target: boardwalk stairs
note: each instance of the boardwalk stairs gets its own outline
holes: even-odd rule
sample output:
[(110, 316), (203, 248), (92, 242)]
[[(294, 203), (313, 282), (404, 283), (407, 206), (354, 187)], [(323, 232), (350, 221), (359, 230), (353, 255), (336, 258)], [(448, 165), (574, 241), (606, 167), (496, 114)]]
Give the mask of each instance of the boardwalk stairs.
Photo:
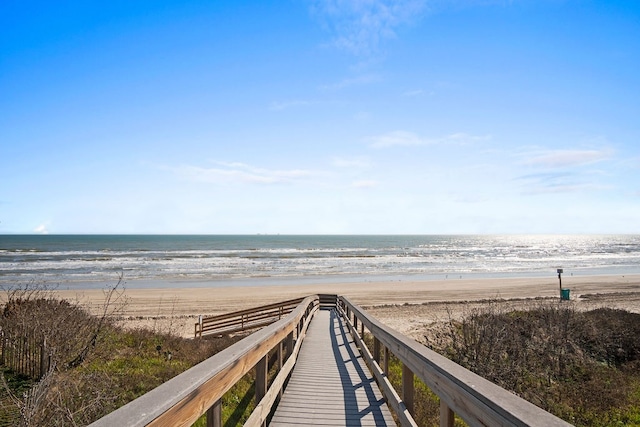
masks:
[[(255, 392), (256, 406), (245, 426), (396, 426), (417, 426), (412, 416), (414, 409), (414, 377), (420, 378), (440, 399), (440, 426), (453, 426), (455, 413), (469, 426), (569, 426), (566, 422), (471, 372), (381, 323), (345, 297), (333, 295), (313, 295), (296, 301), (260, 307), (255, 313), (242, 312), (228, 325), (233, 316), (227, 315), (221, 328), (237, 329), (236, 320), (242, 324), (251, 316), (258, 320), (246, 324), (246, 328), (255, 328), (257, 324), (268, 324), (235, 344), (92, 424), (96, 427), (117, 426), (189, 426), (206, 413), (207, 426), (221, 426), (222, 396), (250, 370), (256, 370)], [(395, 390), (388, 379), (389, 359), (392, 354), (402, 363), (402, 390)], [(219, 334), (208, 319), (200, 319), (195, 328), (196, 337)], [(270, 354), (274, 354), (277, 373), (273, 379), (269, 380)], [(368, 347), (363, 340), (366, 332), (372, 344)]]

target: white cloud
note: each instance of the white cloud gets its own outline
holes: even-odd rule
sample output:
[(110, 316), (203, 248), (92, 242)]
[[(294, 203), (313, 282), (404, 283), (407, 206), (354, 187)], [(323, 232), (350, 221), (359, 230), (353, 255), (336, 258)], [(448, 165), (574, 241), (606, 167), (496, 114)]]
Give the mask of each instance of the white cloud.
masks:
[(272, 102), (269, 107), (269, 110), (274, 111), (280, 111), (291, 108), (307, 106), (311, 104), (310, 102), (301, 100), (291, 100), (293, 101), (276, 102)]
[(40, 225), (36, 227), (33, 231), (34, 233), (43, 234), (48, 234), (49, 232), (46, 224), (40, 224)]
[(462, 144), (466, 144), (479, 141), (486, 141), (491, 139), (491, 135), (472, 135), (462, 132), (451, 134), (443, 138), (441, 142), (453, 142)]
[(338, 48), (359, 56), (367, 56), (377, 52), (383, 40), (395, 38), (397, 28), (412, 23), (425, 9), (426, 1), (422, 0), (361, 0), (357, 1), (335, 0), (317, 0), (312, 3), (312, 12), (320, 19), (324, 26), (333, 36), (332, 44)]
[(320, 87), (321, 90), (338, 90), (356, 86), (366, 85), (378, 82), (381, 80), (379, 76), (371, 74), (367, 74), (354, 77), (350, 78), (346, 78), (336, 83), (327, 84)]
[(368, 138), (371, 143), (371, 148), (385, 148), (397, 146), (413, 146), (426, 145), (432, 143), (430, 140), (423, 139), (414, 133), (406, 131), (394, 131), (381, 135)]
[(586, 180), (584, 175), (580, 174), (565, 172), (557, 173), (545, 173), (525, 175), (516, 179), (524, 182), (522, 194), (533, 195), (555, 193), (572, 193), (590, 191), (600, 191), (608, 189), (609, 187)]
[(395, 131), (385, 134), (368, 138), (371, 143), (369, 147), (378, 149), (399, 146), (420, 146), (436, 144), (450, 143), (464, 145), (474, 142), (492, 139), (490, 135), (482, 136), (476, 136), (465, 133), (454, 133), (443, 137), (435, 138), (424, 138), (412, 132), (404, 131)]
[(261, 168), (257, 168), (243, 163), (233, 162), (234, 163), (216, 162), (219, 167), (204, 167), (189, 165), (183, 165), (170, 169), (183, 179), (196, 182), (216, 183), (220, 184), (225, 183), (271, 184), (277, 184), (290, 183), (304, 179), (315, 174), (311, 171), (299, 169), (285, 170), (273, 170)]
[(607, 160), (611, 157), (611, 151), (606, 149), (604, 150), (550, 150), (527, 154), (530, 158), (524, 161), (523, 164), (551, 169), (581, 166), (588, 165)]

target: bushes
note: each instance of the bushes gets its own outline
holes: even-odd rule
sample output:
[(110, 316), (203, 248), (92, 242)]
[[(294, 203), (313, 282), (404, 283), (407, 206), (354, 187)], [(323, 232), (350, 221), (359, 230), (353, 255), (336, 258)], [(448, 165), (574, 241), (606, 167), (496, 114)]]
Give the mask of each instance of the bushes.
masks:
[(79, 304), (57, 299), (50, 292), (30, 289), (10, 292), (0, 318), (0, 329), (13, 334), (35, 334), (46, 340), (51, 353), (51, 369), (39, 382), (15, 382), (11, 372), (7, 372), (4, 390), (5, 397), (0, 403), (0, 424), (31, 426), (52, 425), (86, 425), (152, 389), (238, 340), (234, 338), (211, 340), (199, 340), (185, 339), (169, 333), (159, 333), (143, 329), (128, 331), (118, 327), (110, 320), (122, 302), (120, 290), (117, 286), (106, 291), (104, 308), (101, 316), (93, 316)]
[(530, 310), (506, 311), (495, 305), (488, 305), (484, 309), (474, 310), (461, 321), (449, 321), (447, 330), (448, 340), (436, 342), (427, 340), (433, 348), (470, 370), (576, 425), (607, 425), (637, 423), (640, 418), (640, 334), (640, 314), (604, 308), (586, 312), (577, 311), (572, 304), (534, 305)]

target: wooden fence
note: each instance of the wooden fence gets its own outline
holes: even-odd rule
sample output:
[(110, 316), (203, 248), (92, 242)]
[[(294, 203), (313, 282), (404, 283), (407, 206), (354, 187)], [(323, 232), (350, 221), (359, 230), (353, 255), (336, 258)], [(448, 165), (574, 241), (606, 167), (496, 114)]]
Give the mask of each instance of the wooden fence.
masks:
[(302, 302), (304, 298), (299, 298), (290, 300), (248, 309), (220, 315), (204, 317), (200, 316), (197, 323), (195, 323), (194, 334), (196, 338), (206, 335), (222, 335), (242, 331), (254, 329), (268, 325), (277, 321), (290, 313)]
[(37, 380), (41, 378), (48, 370), (50, 362), (50, 357), (47, 348), (46, 339), (37, 336), (33, 333), (10, 333), (0, 329), (0, 365), (5, 367), (15, 372)]

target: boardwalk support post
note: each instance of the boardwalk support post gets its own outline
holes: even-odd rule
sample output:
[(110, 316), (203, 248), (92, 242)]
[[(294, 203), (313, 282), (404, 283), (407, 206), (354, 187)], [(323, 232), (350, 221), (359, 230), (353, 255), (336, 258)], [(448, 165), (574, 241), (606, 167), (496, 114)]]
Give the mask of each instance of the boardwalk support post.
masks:
[(293, 351), (293, 332), (292, 332), (288, 334), (286, 338), (287, 358), (288, 359), (291, 355)]
[(440, 399), (440, 427), (454, 427), (454, 413), (444, 401)]
[(206, 415), (206, 427), (222, 427), (222, 401), (223, 400), (219, 399), (207, 410)]
[[(277, 368), (278, 372), (283, 368), (284, 358), (284, 344), (285, 340), (283, 340), (278, 344), (277, 351)], [(281, 399), (283, 394), (283, 390), (281, 387), (278, 394), (278, 398)]]
[(379, 364), (380, 364), (381, 359), (380, 357), (381, 353), (380, 342), (378, 338), (374, 337), (373, 340), (373, 357), (375, 361)]
[(256, 405), (259, 403), (266, 393), (267, 389), (268, 361), (268, 355), (265, 355), (256, 365), (255, 395)]
[(416, 415), (415, 414), (414, 409), (414, 375), (412, 371), (403, 363), (402, 375), (402, 379), (403, 401), (407, 409), (412, 416)]
[(385, 376), (388, 376), (389, 370), (389, 359), (390, 355), (389, 348), (385, 346), (384, 349), (384, 364), (383, 371)]

